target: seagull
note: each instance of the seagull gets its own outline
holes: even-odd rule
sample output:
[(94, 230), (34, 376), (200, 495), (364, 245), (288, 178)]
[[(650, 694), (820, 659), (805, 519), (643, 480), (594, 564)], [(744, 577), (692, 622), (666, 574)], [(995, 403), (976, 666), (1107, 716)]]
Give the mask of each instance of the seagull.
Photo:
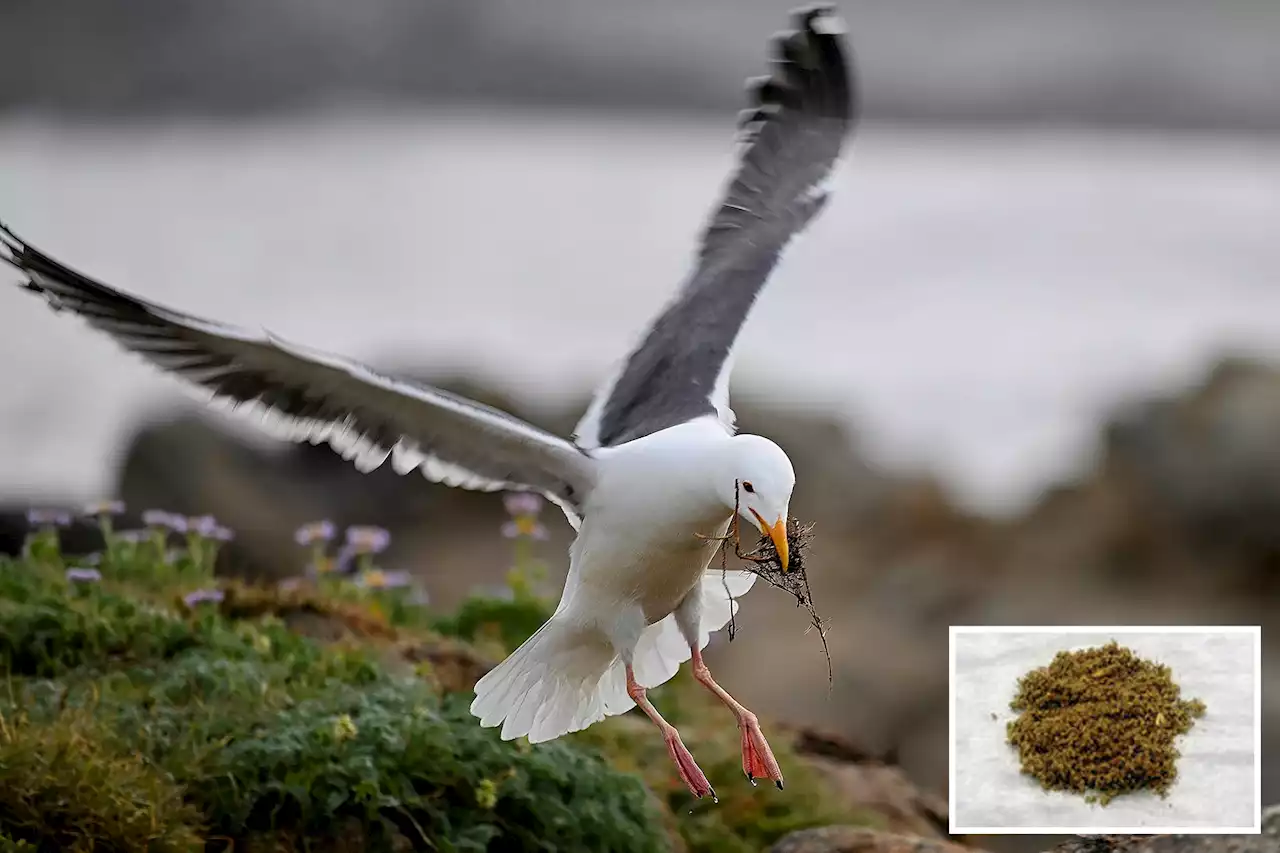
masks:
[(562, 598), (546, 624), (476, 683), (471, 711), (483, 727), (501, 726), (500, 738), (545, 742), (638, 707), (659, 729), (682, 782), (699, 798), (716, 794), (673, 725), (648, 701), (647, 690), (667, 682), (689, 660), (694, 678), (730, 710), (740, 731), (743, 770), (749, 780), (785, 781), (756, 716), (715, 681), (702, 655), (712, 632), (723, 629), (757, 576), (748, 570), (710, 569), (711, 560), (738, 518), (772, 540), (783, 568), (788, 566), (787, 518), (796, 475), (786, 452), (766, 437), (738, 433), (728, 399), (729, 378), (738, 334), (783, 251), (826, 204), (827, 184), (854, 124), (854, 87), (843, 41), (845, 26), (829, 4), (793, 10), (793, 29), (774, 36), (771, 74), (748, 81), (749, 107), (740, 115), (737, 165), (701, 237), (694, 267), (675, 295), (596, 394), (569, 441), (499, 410), (405, 378), (385, 374), (345, 357), (177, 311), (122, 291), (75, 271), (0, 224), (0, 260), (21, 272), (23, 286), (57, 310), (70, 312), (221, 407), (255, 414), (268, 432), (295, 441), (324, 442), (366, 472), (389, 460), (399, 475), (418, 470), (431, 481), (466, 489), (539, 493), (559, 506), (576, 532)]

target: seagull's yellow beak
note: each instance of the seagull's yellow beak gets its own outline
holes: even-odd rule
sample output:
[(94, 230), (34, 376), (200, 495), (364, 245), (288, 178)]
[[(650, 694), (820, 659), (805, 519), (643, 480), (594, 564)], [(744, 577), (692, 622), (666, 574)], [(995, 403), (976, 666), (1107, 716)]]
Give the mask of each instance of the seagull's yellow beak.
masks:
[(753, 509), (750, 509), (760, 526), (767, 534), (775, 546), (780, 560), (781, 568), (784, 573), (789, 569), (789, 546), (786, 527), (786, 516), (781, 517), (772, 525), (767, 524), (762, 516)]

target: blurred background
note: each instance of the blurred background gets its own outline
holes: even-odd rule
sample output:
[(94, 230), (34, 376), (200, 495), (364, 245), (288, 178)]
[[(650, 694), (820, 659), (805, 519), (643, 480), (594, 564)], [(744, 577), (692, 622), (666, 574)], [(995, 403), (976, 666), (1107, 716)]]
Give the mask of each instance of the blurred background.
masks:
[[(1280, 552), (1280, 6), (1270, 0), (967, 0), (843, 1), (860, 70), (865, 113), (827, 211), (789, 253), (745, 332), (733, 388), (741, 426), (773, 436), (792, 454), (800, 477), (793, 512), (819, 524), (810, 567), (818, 606), (830, 620), (836, 681), (790, 599), (765, 589), (745, 601), (734, 646), (714, 641), (720, 679), (763, 713), (833, 731), (898, 764), (921, 790), (946, 793), (946, 648), (948, 624), (1273, 624)], [(7, 0), (0, 8), (0, 216), (20, 234), (83, 271), (162, 303), (335, 350), (494, 402), (547, 427), (569, 432), (594, 387), (683, 278), (700, 228), (733, 161), (733, 123), (746, 77), (764, 72), (766, 39), (786, 24), (790, 0), (540, 0), (223, 0)], [(443, 605), (506, 571), (498, 497), (454, 492), (384, 470), (362, 477), (325, 449), (283, 446), (190, 402), (176, 385), (16, 288), (0, 288), (0, 492), (12, 544), (23, 506), (119, 495), (135, 506), (213, 513), (238, 530), (233, 570), (278, 577), (300, 569), (290, 531), (309, 518), (385, 524), (396, 534), (390, 562), (420, 573)], [(1280, 682), (1267, 664), (1265, 754), (1280, 759)], [(544, 555), (562, 572), (568, 528), (558, 517)], [(1264, 801), (1280, 800), (1280, 762), (1264, 768)], [(1040, 839), (981, 839), (991, 849), (1035, 850)]]

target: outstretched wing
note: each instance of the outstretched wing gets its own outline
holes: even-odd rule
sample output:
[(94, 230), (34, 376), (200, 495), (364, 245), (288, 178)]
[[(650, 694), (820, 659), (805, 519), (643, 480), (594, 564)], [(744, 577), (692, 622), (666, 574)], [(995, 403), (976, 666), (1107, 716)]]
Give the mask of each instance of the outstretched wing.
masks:
[(257, 333), (194, 317), (139, 299), (82, 275), (25, 242), (0, 223), (0, 259), (26, 275), (25, 287), (44, 296), (54, 309), (72, 311), (128, 349), (201, 389), (216, 402), (263, 413), (262, 423), (274, 434), (296, 441), (325, 442), (366, 472), (388, 460), (401, 475), (418, 467), (428, 479), (451, 486), (488, 491), (504, 489), (538, 491), (561, 506), (576, 528), (582, 503), (593, 484), (593, 461), (569, 442), (503, 412), (429, 386), (377, 373), (368, 367), (336, 355), (292, 344), (265, 332)]
[(742, 142), (739, 164), (722, 201), (704, 232), (696, 268), (676, 297), (655, 320), (639, 345), (597, 394), (575, 431), (576, 442), (585, 449), (616, 445), (704, 415), (718, 415), (728, 429), (734, 426), (728, 403), (728, 382), (734, 344), (753, 304), (787, 244), (822, 208), (828, 195), (823, 186), (854, 123), (854, 89), (842, 39), (843, 25), (830, 6), (820, 5), (793, 12), (795, 31), (774, 37), (774, 74), (750, 81), (751, 105), (741, 118)]

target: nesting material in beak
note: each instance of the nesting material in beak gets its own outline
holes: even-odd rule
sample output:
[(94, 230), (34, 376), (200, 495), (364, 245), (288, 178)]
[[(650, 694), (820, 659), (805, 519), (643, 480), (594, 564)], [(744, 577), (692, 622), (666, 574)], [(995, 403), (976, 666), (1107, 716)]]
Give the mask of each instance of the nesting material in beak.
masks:
[[(781, 520), (775, 525), (760, 524), (765, 531), (755, 548), (745, 553), (737, 549), (737, 516), (732, 523), (735, 527), (724, 539), (721, 555), (721, 569), (728, 569), (727, 557), (731, 550), (746, 563), (742, 567), (753, 573), (770, 585), (792, 595), (799, 606), (809, 614), (811, 624), (817, 631), (827, 660), (829, 683), (833, 683), (833, 668), (826, 637), (826, 625), (816, 611), (805, 568), (806, 549), (813, 537), (813, 524), (802, 524), (794, 519)], [(731, 614), (728, 630), (730, 640), (736, 635), (736, 618)]]

